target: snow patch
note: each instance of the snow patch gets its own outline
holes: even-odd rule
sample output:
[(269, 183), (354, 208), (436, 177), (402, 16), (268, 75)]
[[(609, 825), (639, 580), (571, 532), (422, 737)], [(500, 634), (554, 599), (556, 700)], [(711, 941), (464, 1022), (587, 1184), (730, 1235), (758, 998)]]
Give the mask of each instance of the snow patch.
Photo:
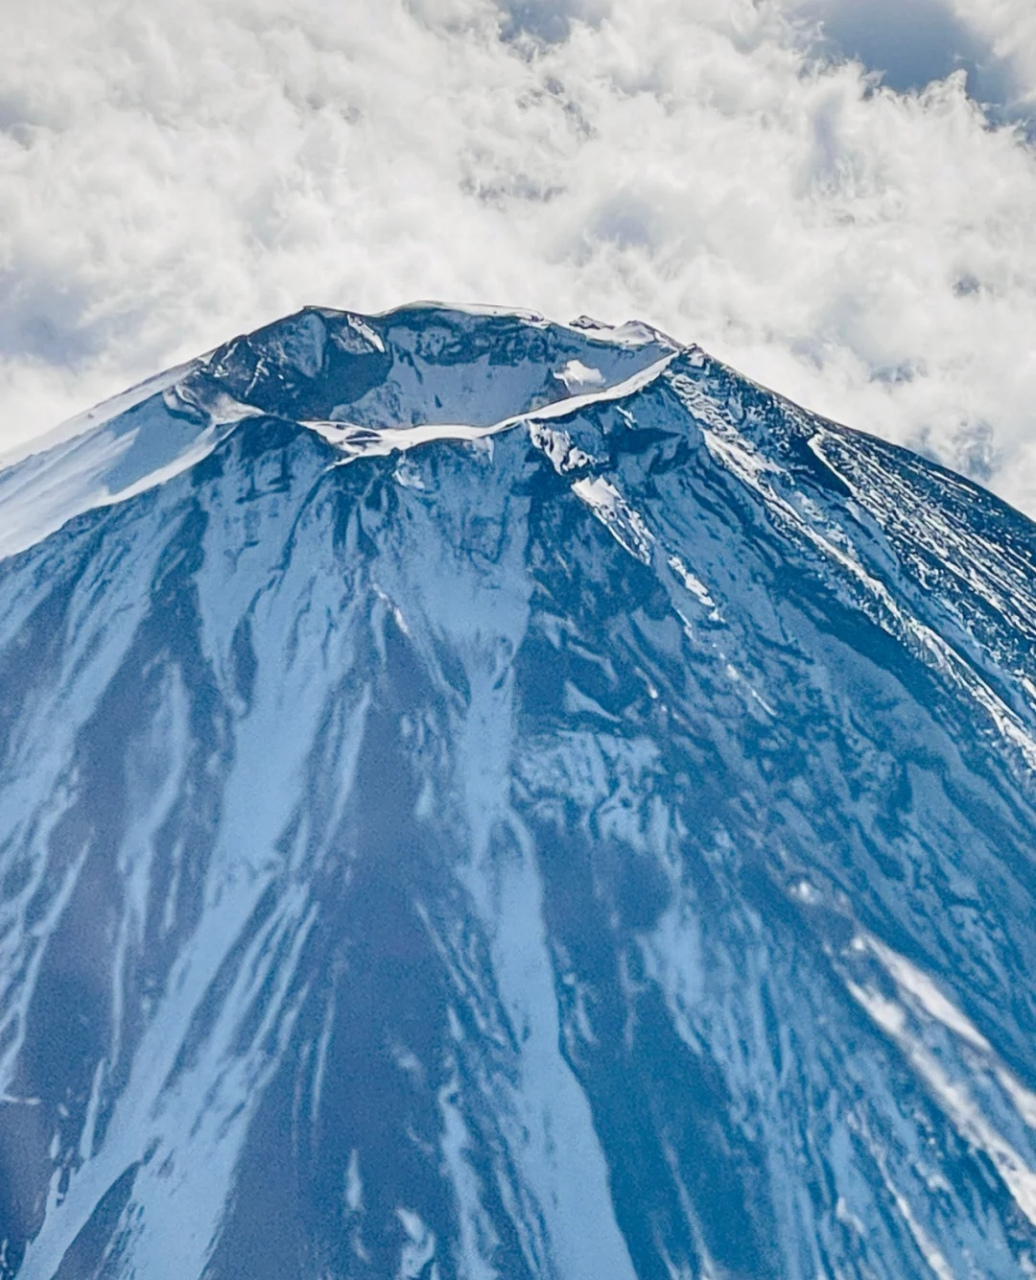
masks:
[(566, 388), (570, 394), (584, 388), (602, 385), (605, 381), (604, 376), (598, 369), (589, 367), (577, 359), (572, 359), (561, 369), (554, 373), (554, 377), (563, 382)]
[(572, 485), (573, 492), (590, 507), (595, 515), (629, 553), (645, 564), (650, 564), (652, 547), (654, 539), (640, 514), (628, 504), (612, 483), (603, 477), (582, 478)]

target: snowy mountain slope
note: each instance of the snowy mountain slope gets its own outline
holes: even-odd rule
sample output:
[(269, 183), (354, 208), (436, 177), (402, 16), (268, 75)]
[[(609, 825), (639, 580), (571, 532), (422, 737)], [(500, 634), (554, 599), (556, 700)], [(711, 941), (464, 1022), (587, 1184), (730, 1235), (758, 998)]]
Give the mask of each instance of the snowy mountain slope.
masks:
[(324, 1277), (1027, 1276), (1036, 1271), (1036, 820), (1036, 529), (990, 495), (906, 452), (811, 417), (704, 356), (642, 327), (552, 326), (536, 317), (422, 306), (370, 318), (312, 309), (224, 347), (1, 474), (0, 478), (0, 961), (0, 1274), (30, 1277)]

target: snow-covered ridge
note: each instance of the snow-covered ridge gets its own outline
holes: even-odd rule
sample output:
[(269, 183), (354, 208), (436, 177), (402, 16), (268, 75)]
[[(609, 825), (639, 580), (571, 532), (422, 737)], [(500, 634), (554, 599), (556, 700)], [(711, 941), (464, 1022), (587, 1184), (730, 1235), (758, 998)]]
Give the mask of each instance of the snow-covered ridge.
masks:
[[(449, 307), (436, 303), (420, 303), (372, 317), (312, 307), (148, 381), (65, 424), (0, 462), (0, 559), (23, 551), (77, 516), (151, 489), (205, 459), (241, 420), (264, 415), (289, 416), (348, 455), (382, 454), (438, 439), (478, 439), (535, 418), (545, 420), (633, 393), (665, 366), (679, 348), (639, 321), (613, 327), (584, 319), (572, 326), (555, 325), (531, 313), (488, 307)], [(341, 398), (325, 405), (327, 417), (311, 416), (306, 387), (334, 383)], [(579, 392), (580, 379), (592, 390)], [(486, 342), (486, 322), (494, 324)]]
[(419, 445), (448, 440), (471, 441), (493, 436), (523, 424), (534, 426), (580, 413), (595, 406), (610, 404), (636, 394), (660, 377), (678, 354), (673, 352), (616, 384), (599, 391), (568, 395), (563, 398), (483, 426), (461, 423), (428, 423), (412, 426), (363, 427), (344, 421), (303, 421), (301, 425), (315, 432), (349, 457), (383, 456), (396, 451), (404, 452)]

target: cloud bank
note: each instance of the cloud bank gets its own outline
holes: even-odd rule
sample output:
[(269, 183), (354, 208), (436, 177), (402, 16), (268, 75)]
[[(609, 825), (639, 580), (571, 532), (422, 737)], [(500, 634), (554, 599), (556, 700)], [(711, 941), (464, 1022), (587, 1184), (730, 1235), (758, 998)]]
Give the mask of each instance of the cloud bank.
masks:
[(0, 0), (6, 37), (0, 55), (0, 448), (11, 447), (112, 392), (307, 302), (376, 311), (422, 297), (533, 307), (555, 318), (647, 319), (824, 414), (920, 449), (988, 484), (1036, 515), (1036, 151), (1025, 133), (1036, 113), (1036, 20), (1028, 0), (755, 0), (275, 0), (150, 0), (147, 5)]

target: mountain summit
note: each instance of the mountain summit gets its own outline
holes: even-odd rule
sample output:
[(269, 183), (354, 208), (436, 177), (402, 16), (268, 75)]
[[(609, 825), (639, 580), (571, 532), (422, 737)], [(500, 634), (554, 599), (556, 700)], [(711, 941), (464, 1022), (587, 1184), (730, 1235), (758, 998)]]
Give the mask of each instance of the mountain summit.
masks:
[(39, 1280), (390, 1280), (674, 1280), (693, 1277), (1032, 1277), (1036, 1250), (1036, 527), (985, 491), (908, 452), (813, 416), (651, 328), (424, 305), (373, 317), (312, 308), (239, 339), (72, 422), (0, 476), (0, 1276)]

